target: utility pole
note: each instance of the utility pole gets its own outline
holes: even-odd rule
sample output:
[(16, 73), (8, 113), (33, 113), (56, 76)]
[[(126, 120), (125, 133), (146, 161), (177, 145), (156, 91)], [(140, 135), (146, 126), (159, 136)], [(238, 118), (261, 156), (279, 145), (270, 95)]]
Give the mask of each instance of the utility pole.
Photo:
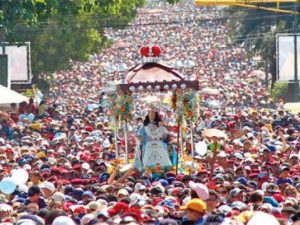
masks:
[(7, 87), (9, 86), (8, 73), (8, 57), (5, 53), (5, 34), (4, 27), (0, 27), (0, 42), (2, 42), (2, 54), (0, 54), (0, 85)]
[[(295, 93), (294, 94), (294, 98), (295, 102), (297, 102), (299, 98), (299, 91), (298, 74), (298, 63), (297, 40), (298, 16), (297, 14), (294, 14), (294, 80), (295, 84), (294, 89)], [(298, 5), (296, 1), (294, 4), (294, 10), (297, 11)]]
[(266, 89), (268, 89), (269, 83), (268, 77), (269, 71), (269, 67), (267, 59), (265, 62), (265, 85)]

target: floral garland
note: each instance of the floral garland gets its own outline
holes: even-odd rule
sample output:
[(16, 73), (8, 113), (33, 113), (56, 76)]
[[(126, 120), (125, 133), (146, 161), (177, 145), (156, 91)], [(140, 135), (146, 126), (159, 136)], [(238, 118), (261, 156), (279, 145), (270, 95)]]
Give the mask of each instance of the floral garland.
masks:
[(131, 113), (132, 107), (132, 97), (130, 94), (126, 94), (118, 97), (116, 104), (116, 108), (114, 109), (114, 113), (115, 119), (120, 118), (121, 121), (126, 121), (133, 118)]
[(176, 109), (175, 111), (178, 117), (177, 119), (178, 119), (179, 124), (181, 124), (181, 126), (184, 122), (184, 112), (183, 114), (184, 106), (184, 97), (183, 90), (179, 89), (177, 89), (176, 94), (177, 96)]
[(196, 122), (199, 117), (199, 98), (195, 90), (189, 89), (185, 94), (183, 102), (184, 108), (184, 115), (186, 118), (187, 119), (191, 119), (189, 120)]
[(119, 96), (115, 94), (116, 95), (111, 95), (109, 100), (110, 102), (110, 114), (114, 116), (115, 121), (124, 121), (132, 119), (132, 112), (131, 114), (132, 108), (132, 97), (130, 94), (120, 95)]
[(198, 120), (199, 114), (199, 99), (198, 95), (195, 90), (190, 89), (183, 92), (183, 90), (179, 89), (175, 92), (174, 92), (172, 97), (171, 104), (172, 109), (176, 112), (178, 121), (182, 125), (184, 121), (184, 118), (194, 121)]

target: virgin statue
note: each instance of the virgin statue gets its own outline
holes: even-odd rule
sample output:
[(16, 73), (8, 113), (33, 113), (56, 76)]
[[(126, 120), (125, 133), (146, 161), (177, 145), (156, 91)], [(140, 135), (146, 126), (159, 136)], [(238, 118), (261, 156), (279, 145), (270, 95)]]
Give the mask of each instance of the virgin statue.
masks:
[(148, 114), (145, 118), (143, 126), (139, 130), (137, 135), (141, 145), (137, 145), (136, 150), (134, 163), (134, 167), (140, 171), (144, 171), (147, 168), (154, 168), (158, 163), (163, 168), (170, 167), (172, 166), (170, 158), (168, 152), (167, 140), (168, 136), (168, 130), (164, 127), (162, 122), (157, 111), (157, 110), (151, 108)]

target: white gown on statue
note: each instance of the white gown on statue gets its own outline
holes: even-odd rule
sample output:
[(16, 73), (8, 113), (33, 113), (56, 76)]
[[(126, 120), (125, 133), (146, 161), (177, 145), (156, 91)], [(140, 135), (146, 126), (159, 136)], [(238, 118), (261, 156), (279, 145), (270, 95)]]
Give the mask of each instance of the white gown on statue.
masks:
[(159, 163), (162, 167), (171, 166), (171, 162), (170, 158), (168, 154), (167, 146), (163, 141), (163, 139), (167, 136), (168, 132), (166, 128), (162, 126), (160, 127), (155, 126), (157, 125), (150, 124), (144, 128), (147, 139), (143, 147), (143, 152), (142, 163), (144, 167), (152, 167)]

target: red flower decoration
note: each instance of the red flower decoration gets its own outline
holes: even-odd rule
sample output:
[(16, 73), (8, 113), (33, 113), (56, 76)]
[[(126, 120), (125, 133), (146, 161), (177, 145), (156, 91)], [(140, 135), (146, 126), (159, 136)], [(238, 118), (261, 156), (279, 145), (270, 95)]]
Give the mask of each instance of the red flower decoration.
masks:
[(144, 57), (148, 57), (149, 55), (149, 47), (142, 47), (140, 51), (141, 52), (141, 56)]

